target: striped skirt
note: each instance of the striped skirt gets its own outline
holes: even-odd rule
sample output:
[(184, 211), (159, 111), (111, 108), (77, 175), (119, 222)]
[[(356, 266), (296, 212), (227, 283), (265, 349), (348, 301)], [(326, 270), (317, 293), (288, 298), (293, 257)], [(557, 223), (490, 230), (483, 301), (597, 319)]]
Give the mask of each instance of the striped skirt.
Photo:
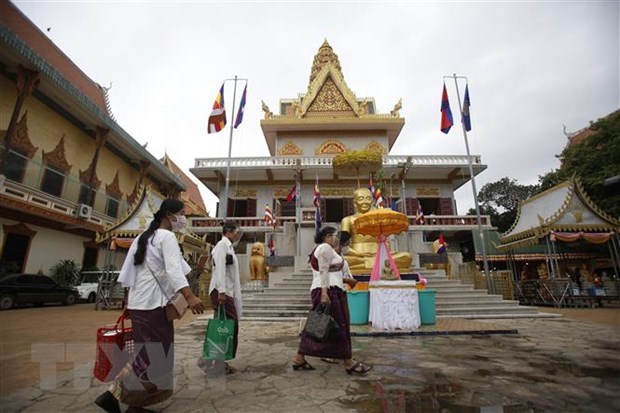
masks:
[(161, 402), (172, 396), (173, 390), (174, 344), (174, 330), (172, 321), (167, 320), (164, 308), (162, 307), (152, 310), (129, 310), (130, 317), (133, 330), (134, 347), (138, 352), (131, 361), (118, 374), (108, 390), (121, 402), (133, 407), (143, 407)]
[[(228, 296), (225, 304), (226, 318), (235, 320), (235, 330), (233, 338), (233, 358), (237, 357), (236, 356), (238, 344), (239, 324), (235, 303), (232, 297)], [(210, 294), (210, 298), (212, 306), (214, 310), (214, 316), (218, 315), (217, 314), (219, 303), (219, 294), (217, 289), (214, 289)]]
[[(350, 327), (350, 321), (347, 298), (346, 292), (337, 287), (331, 287), (327, 290), (330, 301), (330, 314), (340, 326), (340, 334), (336, 337), (324, 342), (318, 342), (313, 339), (302, 332), (301, 340), (299, 346), (298, 353), (306, 356), (321, 357), (339, 359), (348, 359), (352, 357)], [(316, 288), (311, 291), (312, 309), (316, 309), (320, 305), (321, 297), (321, 288)]]

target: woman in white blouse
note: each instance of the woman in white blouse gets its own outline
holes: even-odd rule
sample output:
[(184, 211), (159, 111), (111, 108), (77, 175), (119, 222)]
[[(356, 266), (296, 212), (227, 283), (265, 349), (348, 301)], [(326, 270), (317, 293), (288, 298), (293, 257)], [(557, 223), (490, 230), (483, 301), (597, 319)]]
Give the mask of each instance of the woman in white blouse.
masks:
[(147, 413), (153, 411), (143, 407), (163, 401), (170, 397), (173, 391), (174, 337), (173, 322), (167, 319), (165, 308), (169, 298), (176, 292), (182, 293), (193, 313), (203, 313), (204, 305), (189, 288), (186, 276), (191, 269), (182, 256), (178, 242), (173, 232), (185, 228), (184, 204), (180, 200), (166, 199), (162, 203), (149, 226), (133, 243), (129, 250), (118, 279), (125, 287), (129, 287), (127, 310), (132, 323), (135, 348), (140, 350), (131, 363), (124, 367), (116, 377), (110, 388), (96, 399), (95, 403), (109, 413), (120, 413), (120, 403), (129, 404), (128, 413)]
[(311, 287), (311, 296), (313, 309), (317, 309), (321, 305), (329, 304), (330, 314), (340, 326), (338, 334), (323, 342), (318, 342), (303, 332), (298, 351), (293, 360), (293, 370), (298, 371), (316, 370), (313, 366), (309, 364), (305, 357), (309, 356), (344, 360), (344, 368), (348, 374), (364, 374), (371, 370), (371, 367), (363, 363), (354, 361), (352, 357), (349, 314), (346, 293), (344, 289), (343, 268), (345, 261), (337, 252), (339, 242), (336, 228), (327, 226), (314, 238), (317, 245), (310, 255), (310, 264), (313, 274), (313, 281)]

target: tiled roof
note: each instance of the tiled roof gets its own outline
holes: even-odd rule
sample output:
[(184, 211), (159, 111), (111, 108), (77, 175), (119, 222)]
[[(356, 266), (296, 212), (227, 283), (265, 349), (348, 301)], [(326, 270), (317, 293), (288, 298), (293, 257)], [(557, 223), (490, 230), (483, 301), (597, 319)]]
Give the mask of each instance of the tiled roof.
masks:
[(186, 191), (181, 193), (181, 200), (186, 204), (186, 215), (191, 216), (208, 216), (205, 205), (197, 185), (173, 162), (167, 154), (166, 154), (162, 161), (166, 168), (181, 180), (186, 185)]
[(99, 108), (102, 112), (110, 114), (107, 108), (103, 89), (95, 82), (91, 79), (66, 55), (29, 19), (11, 2), (2, 0), (0, 3), (0, 23), (20, 38), (54, 69), (79, 90)]

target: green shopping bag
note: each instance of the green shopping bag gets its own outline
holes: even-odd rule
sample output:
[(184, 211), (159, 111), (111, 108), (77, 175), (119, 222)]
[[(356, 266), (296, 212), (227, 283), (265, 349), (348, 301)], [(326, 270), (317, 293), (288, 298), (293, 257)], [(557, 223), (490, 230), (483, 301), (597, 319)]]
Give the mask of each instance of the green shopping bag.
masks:
[(226, 318), (226, 313), (220, 304), (218, 308), (217, 316), (209, 320), (204, 341), (202, 358), (205, 360), (231, 360), (233, 357), (233, 344), (235, 329), (235, 324), (234, 320)]

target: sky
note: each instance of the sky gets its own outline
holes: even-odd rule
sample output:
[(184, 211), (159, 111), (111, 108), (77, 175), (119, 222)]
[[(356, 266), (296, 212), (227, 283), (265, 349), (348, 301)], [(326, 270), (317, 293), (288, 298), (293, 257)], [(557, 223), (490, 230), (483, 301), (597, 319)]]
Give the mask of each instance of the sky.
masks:
[[(346, 83), (358, 97), (374, 97), (378, 113), (388, 113), (401, 97), (405, 125), (390, 155), (466, 155), (454, 80), (445, 80), (456, 124), (446, 136), (439, 128), (443, 76), (467, 76), (469, 87), (472, 129), (468, 136), (471, 155), (479, 155), (488, 168), (475, 178), (478, 191), (486, 183), (509, 177), (524, 185), (537, 183), (538, 176), (560, 166), (557, 156), (568, 143), (562, 125), (571, 133), (620, 108), (620, 1), (399, 1), (304, 1), (14, 1), (17, 6), (95, 82), (110, 88), (111, 109), (119, 125), (158, 158), (167, 153), (194, 181), (199, 182), (189, 171), (197, 158), (227, 157), (233, 97), (233, 82), (227, 82), (224, 94), (229, 123), (223, 133), (207, 134), (207, 118), (222, 82), (235, 76), (248, 79), (247, 103), (243, 123), (234, 133), (232, 157), (270, 156), (259, 123), (262, 116), (261, 99), (276, 113), (280, 98), (294, 98), (307, 90), (312, 60), (326, 38), (339, 58)], [(464, 185), (455, 193), (459, 214), (474, 206), (472, 185)], [(216, 198), (200, 183), (207, 209), (215, 216)], [(465, 82), (458, 83), (462, 98)], [(237, 106), (243, 89), (238, 85)]]

